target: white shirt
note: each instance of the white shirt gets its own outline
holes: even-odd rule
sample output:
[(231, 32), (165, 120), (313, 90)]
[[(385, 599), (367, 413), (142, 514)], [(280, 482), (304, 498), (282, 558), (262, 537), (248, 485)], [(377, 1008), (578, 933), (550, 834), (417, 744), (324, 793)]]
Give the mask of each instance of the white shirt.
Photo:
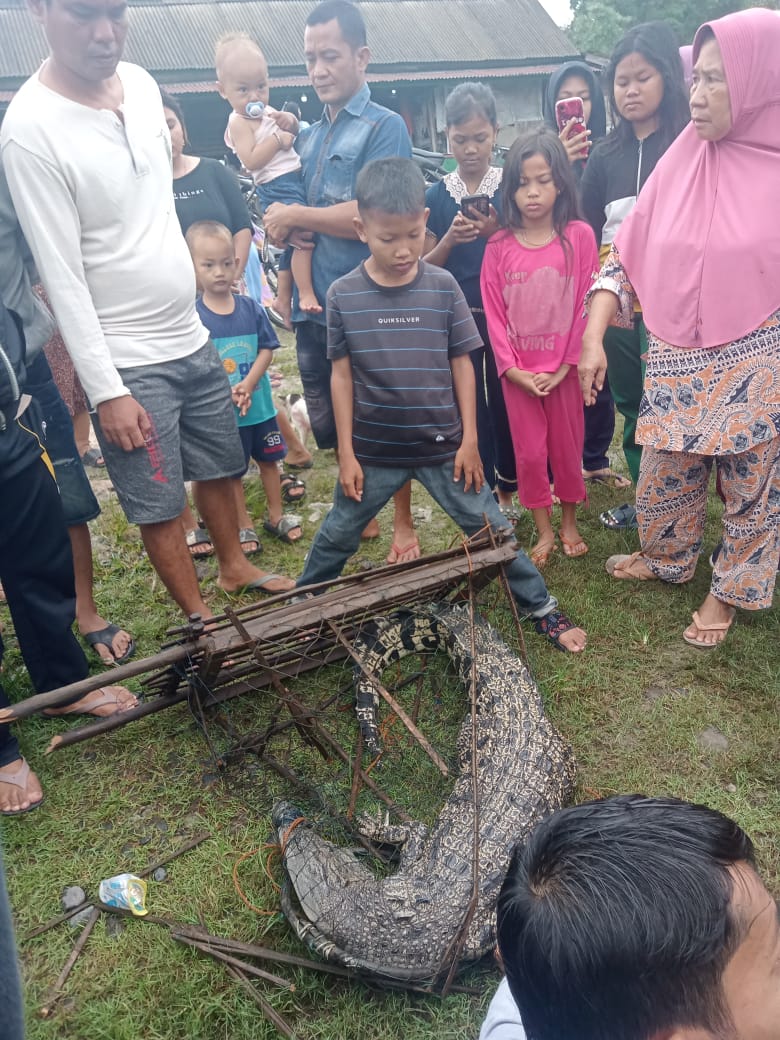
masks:
[(180, 230), (173, 202), (170, 142), (158, 87), (150, 75), (138, 66), (121, 62), (116, 70), (123, 87), (122, 118), (112, 110), (91, 108), (66, 98), (43, 85), (36, 73), (22, 86), (10, 105), (0, 132), (2, 158), (17, 215), (32, 252), (67, 347), (92, 406), (128, 393), (117, 370), (174, 360), (193, 354), (209, 337), (195, 311), (195, 279), (189, 252)]
[(506, 977), (504, 977), (496, 991), (489, 1007), (479, 1035), (479, 1040), (525, 1040), (526, 1036), (522, 1023), (519, 1011), (510, 991)]

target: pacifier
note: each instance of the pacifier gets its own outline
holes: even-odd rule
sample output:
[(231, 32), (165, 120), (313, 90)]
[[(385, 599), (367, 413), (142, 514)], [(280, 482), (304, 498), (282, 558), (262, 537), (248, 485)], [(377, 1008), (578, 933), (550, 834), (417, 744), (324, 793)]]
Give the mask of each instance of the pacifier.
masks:
[(247, 117), (254, 119), (262, 118), (264, 112), (265, 106), (262, 102), (256, 101), (251, 101), (246, 104), (245, 111)]

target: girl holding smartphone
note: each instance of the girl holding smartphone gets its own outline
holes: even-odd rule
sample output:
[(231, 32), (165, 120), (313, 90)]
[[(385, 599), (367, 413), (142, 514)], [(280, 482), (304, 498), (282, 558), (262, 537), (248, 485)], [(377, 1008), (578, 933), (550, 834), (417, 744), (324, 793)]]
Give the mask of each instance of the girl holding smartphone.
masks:
[[(480, 453), (486, 478), (504, 514), (514, 521), (513, 494), (517, 487), (514, 455), (504, 399), (489, 341), (480, 287), (480, 270), (487, 240), (499, 228), (498, 199), (502, 170), (491, 165), (498, 129), (495, 98), (490, 88), (482, 83), (467, 82), (456, 87), (446, 98), (445, 109), (449, 146), (458, 167), (426, 191), (426, 203), (430, 211), (427, 224), (425, 261), (450, 271), (461, 287), (485, 347), (471, 353), (477, 384), (477, 421)], [(477, 207), (485, 203), (467, 201), (471, 195), (487, 198), (487, 213), (480, 213)]]

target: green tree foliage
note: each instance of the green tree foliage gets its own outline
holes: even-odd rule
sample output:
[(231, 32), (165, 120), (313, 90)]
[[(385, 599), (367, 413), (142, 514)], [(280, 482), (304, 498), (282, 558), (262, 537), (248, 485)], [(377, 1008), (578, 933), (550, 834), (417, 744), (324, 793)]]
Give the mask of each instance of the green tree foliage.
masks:
[(764, 0), (760, 3), (749, 0), (573, 0), (574, 17), (569, 32), (577, 47), (584, 53), (608, 55), (619, 38), (629, 27), (643, 22), (659, 20), (668, 22), (676, 33), (681, 44), (692, 42), (696, 29), (704, 22), (718, 18), (733, 11), (755, 6), (778, 7), (777, 0)]

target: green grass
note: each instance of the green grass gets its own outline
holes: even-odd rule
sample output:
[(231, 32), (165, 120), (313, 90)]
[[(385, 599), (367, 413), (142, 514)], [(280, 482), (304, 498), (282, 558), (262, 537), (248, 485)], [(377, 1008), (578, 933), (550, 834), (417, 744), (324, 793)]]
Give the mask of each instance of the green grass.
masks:
[[(765, 878), (780, 895), (780, 623), (777, 610), (740, 617), (723, 648), (708, 654), (685, 646), (680, 634), (708, 588), (709, 570), (703, 559), (693, 582), (684, 587), (613, 582), (602, 568), (608, 554), (637, 548), (636, 536), (607, 532), (598, 522), (599, 511), (622, 500), (620, 493), (596, 487), (580, 522), (591, 553), (577, 561), (554, 555), (545, 573), (552, 592), (589, 633), (589, 650), (579, 659), (559, 654), (526, 629), (528, 659), (554, 721), (572, 744), (579, 763), (577, 798), (636, 790), (703, 801), (735, 817), (754, 836)], [(142, 868), (204, 830), (211, 839), (169, 865), (167, 881), (148, 884), (150, 912), (208, 926), (211, 931), (304, 954), (279, 912), (276, 892), (262, 869), (263, 851), (240, 866), (241, 883), (249, 899), (272, 913), (262, 918), (243, 906), (230, 877), (236, 858), (270, 840), (269, 810), (275, 797), (292, 797), (327, 824), (321, 804), (262, 768), (251, 755), (234, 759), (219, 777), (201, 735), (183, 705), (44, 759), (41, 751), (62, 723), (35, 717), (20, 725), (21, 747), (44, 783), (46, 803), (37, 813), (3, 823), (2, 836), (18, 936), (57, 913), (62, 886), (78, 883), (94, 896), (101, 877)], [(220, 966), (175, 943), (156, 925), (127, 921), (118, 937), (108, 936), (103, 916), (78, 960), (53, 1017), (44, 1021), (36, 1014), (79, 934), (66, 924), (36, 939), (20, 941), (32, 1040), (203, 1040), (272, 1038), (276, 1032)], [(452, 996), (444, 1000), (369, 990), (360, 985), (276, 967), (295, 982), (294, 994), (264, 987), (265, 997), (292, 1023), (301, 1040), (418, 1040), (474, 1038), (498, 974), (489, 962), (466, 973), (463, 980), (485, 988), (484, 998)], [(110, 499), (97, 523), (97, 595), (104, 615), (131, 628), (142, 656), (156, 652), (168, 626), (180, 620), (146, 561), (136, 529), (129, 526)], [(446, 796), (448, 785), (396, 725), (377, 780), (415, 816), (431, 820)], [(332, 489), (336, 471), (332, 453), (318, 453), (315, 469), (304, 473), (309, 493), (301, 509), (305, 540), (295, 548), (264, 537), (263, 567), (296, 575)], [(438, 664), (426, 675), (420, 724), (437, 749), (450, 759), (466, 700)], [(275, 748), (338, 809), (347, 809), (349, 773), (289, 739)], [(307, 700), (342, 691), (326, 719), (348, 747), (353, 741), (348, 669), (333, 666), (299, 685)], [(220, 717), (241, 734), (263, 727), (271, 698), (263, 692), (225, 705)], [(450, 544), (458, 531), (434, 506), (431, 519), (417, 524), (423, 550), (430, 553)], [(3, 679), (15, 700), (31, 692), (11, 637)], [(352, 566), (382, 561), (389, 548), (391, 513), (385, 510), (379, 543), (364, 544)], [(510, 639), (514, 638), (509, 614), (494, 586), (481, 596), (482, 608)], [(702, 751), (696, 738), (708, 725), (717, 727), (730, 742), (726, 752)], [(214, 583), (215, 565), (200, 564), (209, 603), (220, 610), (228, 601)], [(258, 477), (248, 484), (249, 512), (260, 521), (264, 511)], [(293, 353), (288, 341), (277, 362), (295, 389)], [(706, 545), (717, 539), (719, 506), (713, 497)], [(528, 547), (534, 533), (527, 515), (519, 524), (519, 538)], [(230, 741), (216, 723), (210, 730), (219, 753)], [(422, 489), (415, 487), (414, 506), (431, 507)], [(358, 807), (375, 811), (375, 799), (363, 793)], [(415, 696), (412, 685), (398, 695), (409, 708)], [(327, 832), (341, 841), (341, 831), (331, 823)]]

